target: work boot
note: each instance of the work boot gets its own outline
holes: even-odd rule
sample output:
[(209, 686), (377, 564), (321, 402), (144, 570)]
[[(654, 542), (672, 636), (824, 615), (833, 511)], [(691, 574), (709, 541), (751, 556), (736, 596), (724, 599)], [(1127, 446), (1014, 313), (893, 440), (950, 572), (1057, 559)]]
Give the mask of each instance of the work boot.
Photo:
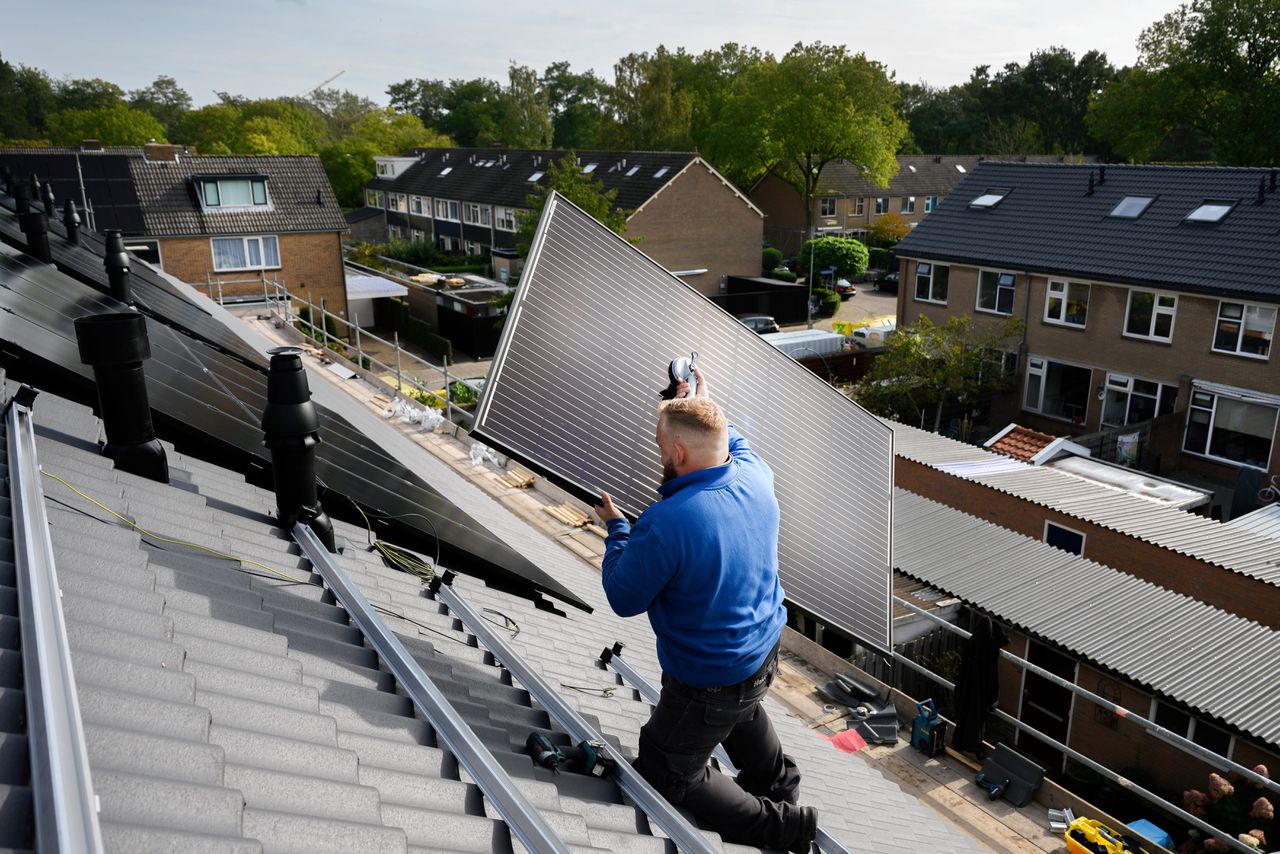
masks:
[(803, 807), (800, 811), (800, 829), (798, 835), (786, 849), (795, 854), (810, 854), (817, 829), (817, 811), (811, 807)]

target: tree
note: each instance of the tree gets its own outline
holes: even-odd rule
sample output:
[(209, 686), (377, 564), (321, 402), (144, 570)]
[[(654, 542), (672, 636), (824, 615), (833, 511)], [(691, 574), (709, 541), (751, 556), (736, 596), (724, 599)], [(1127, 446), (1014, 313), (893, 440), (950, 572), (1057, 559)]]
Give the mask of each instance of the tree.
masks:
[(617, 190), (606, 190), (602, 182), (594, 176), (582, 172), (575, 153), (571, 152), (563, 158), (550, 164), (544, 177), (526, 198), (526, 211), (519, 214), (517, 237), (518, 252), (522, 255), (527, 255), (546, 201), (553, 189), (619, 235), (626, 233), (627, 214), (616, 207)]
[(209, 105), (187, 112), (179, 123), (176, 138), (185, 144), (195, 147), (197, 151), (203, 154), (229, 154), (232, 150), (231, 145), (236, 138), (242, 118), (242, 110), (237, 106), (227, 103)]
[(687, 150), (692, 148), (692, 95), (680, 85), (678, 67), (686, 66), (691, 60), (683, 51), (674, 54), (661, 45), (651, 57), (648, 53), (630, 53), (614, 65), (615, 81), (605, 98), (610, 117), (603, 130), (602, 140), (607, 146), (624, 150)]
[(183, 116), (192, 106), (192, 100), (189, 94), (179, 86), (174, 78), (161, 75), (148, 87), (130, 92), (129, 106), (147, 112), (157, 119), (165, 128), (169, 136), (173, 139)]
[(547, 93), (541, 86), (537, 73), (531, 68), (511, 63), (509, 70), (509, 85), (503, 93), (501, 113), (501, 123), (498, 135), (500, 141), (510, 147), (532, 149), (548, 149), (552, 141), (553, 127)]
[(90, 109), (67, 109), (51, 114), (48, 119), (48, 132), (52, 141), (59, 145), (78, 145), (84, 139), (97, 138), (105, 145), (139, 146), (151, 141), (167, 142), (164, 128), (151, 114), (126, 106), (122, 102), (107, 106)]
[(447, 147), (452, 145), (452, 141), (433, 130), (425, 128), (415, 115), (397, 113), (389, 108), (370, 111), (354, 123), (348, 136), (325, 146), (320, 150), (319, 155), (335, 194), (342, 206), (353, 207), (361, 204), (364, 185), (374, 177), (376, 156), (403, 152), (418, 147)]
[(317, 88), (307, 95), (307, 103), (326, 117), (328, 126), (327, 133), (330, 139), (337, 140), (351, 135), (355, 124), (368, 114), (381, 109), (372, 101), (348, 90), (326, 89)]
[(868, 242), (872, 245), (879, 247), (891, 247), (903, 239), (910, 230), (910, 226), (908, 222), (899, 212), (889, 211), (876, 219), (868, 228)]
[(45, 73), (39, 70), (20, 65), (15, 67), (0, 58), (0, 138), (12, 140), (40, 137), (44, 134), (47, 114), (53, 108), (54, 98), (53, 84)]
[(713, 137), (716, 162), (726, 161), (735, 172), (750, 176), (768, 169), (795, 189), (803, 201), (806, 231), (812, 228), (813, 198), (822, 168), (832, 161), (847, 160), (864, 166), (868, 180), (884, 187), (899, 167), (894, 155), (906, 133), (906, 125), (897, 112), (898, 92), (883, 67), (860, 54), (851, 55), (843, 47), (798, 44), (780, 60), (765, 57), (738, 76)]
[(97, 78), (91, 79), (65, 79), (54, 83), (54, 109), (59, 111), (72, 109), (81, 110), (93, 110), (124, 103), (124, 91), (116, 84)]
[(1111, 152), (1129, 162), (1190, 162), (1212, 160), (1213, 144), (1207, 135), (1196, 128), (1190, 120), (1197, 112), (1197, 108), (1178, 101), (1196, 97), (1192, 92), (1172, 86), (1167, 75), (1162, 72), (1139, 67), (1123, 69), (1116, 81), (1102, 92), (1091, 104), (1087, 118), (1091, 133), (1105, 142)]
[(797, 270), (807, 275), (810, 268), (810, 254), (814, 255), (812, 266), (816, 277), (822, 270), (835, 267), (835, 275), (841, 277), (859, 276), (866, 271), (869, 261), (869, 252), (865, 245), (854, 239), (832, 236), (826, 236), (804, 242), (797, 259)]
[(952, 316), (944, 326), (936, 326), (925, 316), (887, 338), (885, 351), (877, 358), (870, 373), (854, 389), (854, 399), (867, 409), (881, 416), (922, 427), (931, 419), (933, 432), (939, 431), (945, 407), (956, 406), (972, 409), (984, 395), (1009, 387), (1012, 379), (1001, 373), (995, 354), (1022, 333), (1022, 320), (1012, 317), (997, 327), (976, 327), (969, 315)]
[(487, 146), (498, 140), (498, 131), (502, 107), (502, 91), (496, 82), (480, 78), (468, 81), (456, 80), (450, 81), (448, 94), (445, 103), (446, 113), (435, 128), (455, 140), (458, 145), (466, 147)]
[(581, 74), (572, 73), (568, 62), (558, 62), (548, 66), (541, 79), (541, 85), (547, 96), (553, 127), (552, 143), (557, 147), (571, 149), (591, 149), (599, 146), (598, 137), (604, 117), (602, 102), (606, 85), (591, 71)]
[(407, 79), (399, 83), (390, 85), (386, 91), (390, 99), (390, 106), (398, 112), (416, 115), (427, 128), (442, 129), (442, 122), (448, 111), (449, 85), (440, 80), (419, 79)]

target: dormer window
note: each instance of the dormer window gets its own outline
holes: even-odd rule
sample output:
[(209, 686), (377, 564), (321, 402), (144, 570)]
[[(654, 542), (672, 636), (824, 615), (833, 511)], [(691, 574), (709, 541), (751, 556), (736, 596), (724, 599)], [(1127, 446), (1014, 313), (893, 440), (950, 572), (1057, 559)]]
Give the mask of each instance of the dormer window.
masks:
[(985, 192), (971, 201), (969, 206), (972, 208), (985, 209), (991, 209), (998, 205), (1007, 196), (1010, 191), (1007, 189), (996, 189), (988, 188)]
[(1235, 201), (1227, 200), (1207, 200), (1190, 212), (1185, 218), (1186, 222), (1205, 223), (1216, 223), (1221, 221), (1231, 210), (1235, 206)]
[(202, 178), (197, 180), (203, 207), (224, 209), (231, 208), (249, 208), (257, 206), (265, 206), (269, 204), (265, 177), (242, 178)]
[(1153, 197), (1131, 196), (1126, 196), (1116, 205), (1110, 213), (1111, 217), (1136, 219), (1144, 212), (1153, 200)]

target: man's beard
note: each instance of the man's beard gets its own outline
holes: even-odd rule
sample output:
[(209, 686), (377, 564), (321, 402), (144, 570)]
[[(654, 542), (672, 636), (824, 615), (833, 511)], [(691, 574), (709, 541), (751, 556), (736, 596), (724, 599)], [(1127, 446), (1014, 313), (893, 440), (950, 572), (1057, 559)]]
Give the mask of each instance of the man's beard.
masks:
[(672, 463), (668, 461), (663, 463), (663, 478), (662, 483), (665, 484), (677, 477), (677, 473)]

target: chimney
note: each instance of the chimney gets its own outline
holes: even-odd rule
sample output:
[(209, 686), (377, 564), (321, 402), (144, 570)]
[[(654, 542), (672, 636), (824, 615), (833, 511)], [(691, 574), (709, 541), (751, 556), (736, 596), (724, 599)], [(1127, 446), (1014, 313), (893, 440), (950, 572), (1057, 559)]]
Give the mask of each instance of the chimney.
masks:
[(1095, 181), (1094, 172), (1091, 170), (1089, 174), (1088, 183), (1088, 187), (1086, 195), (1090, 196), (1094, 194)]
[(77, 319), (74, 323), (81, 362), (92, 367), (97, 388), (99, 411), (106, 435), (106, 442), (100, 452), (113, 460), (117, 468), (163, 483), (170, 482), (166, 455), (154, 431), (142, 364), (150, 355), (145, 318), (134, 310), (85, 316)]
[(942, 161), (942, 157), (939, 155), (935, 155), (933, 159), (933, 163), (940, 164)]
[(332, 524), (318, 499), (315, 465), (315, 447), (320, 443), (318, 414), (311, 398), (300, 349), (292, 347), (279, 347), (268, 351), (271, 356), (268, 379), (267, 400), (261, 423), (264, 434), (264, 444), (271, 453), (277, 508), (277, 518), (281, 527), (290, 532), (297, 522), (302, 522), (312, 529), (330, 552), (337, 552)]
[(145, 160), (151, 162), (178, 162), (181, 146), (169, 144), (163, 144), (152, 141), (143, 146), (143, 155)]
[(68, 198), (64, 203), (63, 222), (66, 232), (66, 238), (68, 242), (74, 245), (79, 244), (79, 228), (81, 223), (81, 219), (77, 211), (74, 201)]
[[(20, 227), (26, 239), (28, 253), (43, 263), (51, 263), (52, 259), (48, 235), (48, 220), (44, 211), (33, 211), (31, 202), (32, 190), (28, 184), (19, 183), (15, 190), (15, 201)], [(33, 174), (32, 181), (38, 188), (39, 183)]]
[(105, 242), (104, 265), (108, 278), (110, 295), (124, 304), (132, 304), (130, 281), (129, 259), (120, 229), (110, 229), (105, 232)]
[(99, 152), (104, 150), (104, 147), (100, 140), (96, 139), (83, 139), (80, 145), (80, 150), (83, 152)]

